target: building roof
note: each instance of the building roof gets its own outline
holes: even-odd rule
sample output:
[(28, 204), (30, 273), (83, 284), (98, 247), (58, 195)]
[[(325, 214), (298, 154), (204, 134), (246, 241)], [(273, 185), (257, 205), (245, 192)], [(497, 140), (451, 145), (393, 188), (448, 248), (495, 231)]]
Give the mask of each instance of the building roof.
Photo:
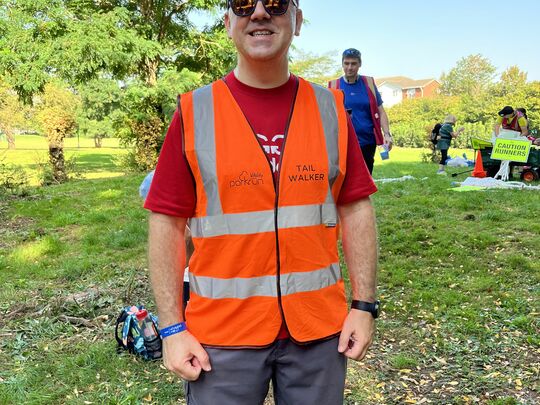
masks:
[(403, 89), (418, 88), (422, 88), (426, 86), (430, 83), (434, 81), (438, 83), (437, 79), (430, 78), (426, 79), (416, 80), (403, 76), (392, 76), (394, 77), (377, 78), (375, 81), (378, 87), (386, 83), (391, 84), (397, 85)]

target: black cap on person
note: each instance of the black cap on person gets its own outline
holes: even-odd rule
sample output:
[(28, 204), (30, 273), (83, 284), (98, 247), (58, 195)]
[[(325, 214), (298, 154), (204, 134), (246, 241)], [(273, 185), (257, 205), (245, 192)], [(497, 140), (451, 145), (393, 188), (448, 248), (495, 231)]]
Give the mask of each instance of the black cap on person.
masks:
[(510, 106), (505, 106), (503, 109), (498, 112), (498, 115), (502, 117), (506, 115), (512, 114), (514, 113), (514, 109)]

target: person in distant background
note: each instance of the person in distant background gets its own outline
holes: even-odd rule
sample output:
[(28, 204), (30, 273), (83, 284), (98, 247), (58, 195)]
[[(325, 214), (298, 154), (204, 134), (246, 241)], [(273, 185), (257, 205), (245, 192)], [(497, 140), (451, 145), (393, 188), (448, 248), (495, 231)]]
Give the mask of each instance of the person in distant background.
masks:
[(540, 138), (538, 138), (531, 133), (530, 127), (530, 123), (525, 108), (516, 108), (516, 111), (521, 112), (526, 120), (527, 122), (526, 126), (528, 135), (527, 138), (535, 145), (540, 146)]
[(437, 173), (442, 175), (446, 174), (445, 169), (446, 161), (448, 157), (448, 150), (450, 146), (452, 139), (457, 137), (464, 129), (462, 126), (458, 131), (454, 131), (454, 126), (457, 120), (455, 116), (449, 113), (446, 117), (439, 131), (439, 139), (437, 143), (437, 149), (439, 149), (441, 153), (441, 159)]
[(501, 128), (515, 131), (520, 132), (522, 136), (528, 136), (528, 126), (526, 117), (521, 111), (515, 110), (510, 106), (506, 106), (498, 112), (498, 117), (494, 126), (494, 131), (496, 136), (498, 136)]
[(389, 121), (383, 106), (383, 101), (372, 77), (359, 75), (358, 71), (362, 64), (361, 54), (357, 49), (351, 48), (344, 51), (342, 55), (342, 64), (344, 76), (329, 82), (328, 87), (343, 90), (345, 97), (345, 106), (351, 117), (364, 159), (370, 173), (373, 171), (374, 157), (377, 145), (387, 145), (388, 151), (392, 148), (393, 140), (389, 127)]

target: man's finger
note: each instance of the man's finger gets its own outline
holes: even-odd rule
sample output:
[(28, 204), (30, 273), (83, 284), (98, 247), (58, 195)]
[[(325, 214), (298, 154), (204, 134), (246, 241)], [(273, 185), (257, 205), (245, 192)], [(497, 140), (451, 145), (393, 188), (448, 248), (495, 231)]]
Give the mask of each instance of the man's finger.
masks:
[(202, 370), (199, 363), (194, 364), (193, 360), (197, 360), (195, 358), (191, 361), (187, 361), (182, 369), (178, 374), (184, 379), (188, 381), (193, 381), (197, 380)]
[(208, 354), (201, 345), (199, 348), (193, 352), (194, 355), (200, 366), (203, 370), (207, 372), (211, 371), (211, 367), (210, 360)]
[(338, 348), (338, 352), (343, 353), (345, 353), (349, 348), (349, 342), (351, 337), (350, 333), (348, 333), (344, 330), (342, 330), (342, 331), (339, 338)]

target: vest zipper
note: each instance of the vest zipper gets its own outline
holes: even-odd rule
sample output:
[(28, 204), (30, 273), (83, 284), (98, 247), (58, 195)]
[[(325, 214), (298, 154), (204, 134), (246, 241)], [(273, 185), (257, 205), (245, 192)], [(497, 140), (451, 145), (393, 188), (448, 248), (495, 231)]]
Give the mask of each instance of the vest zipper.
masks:
[(286, 142), (291, 119), (293, 114), (299, 87), (299, 79), (296, 80), (296, 89), (291, 108), (284, 133), (284, 137), (279, 159), (277, 176), (274, 176), (273, 168), (265, 152), (258, 139), (255, 131), (243, 111), (241, 111), (250, 127), (259, 147), (262, 152), (264, 157), (268, 164), (275, 192), (274, 215), (274, 223), (276, 247), (277, 284), (278, 300), (278, 306), (281, 314), (281, 318), (291, 340), (295, 341), (291, 335), (287, 325), (283, 310), (281, 296), (280, 275), (280, 253), (279, 246), (278, 223), (278, 213), (279, 191), (279, 182), (281, 166), (281, 162), (283, 157)]
[[(278, 305), (281, 315), (282, 321), (289, 335), (289, 339), (294, 340), (289, 330), (284, 313), (282, 303), (281, 287), (280, 283), (281, 277), (280, 254), (279, 241), (278, 216), (279, 190), (279, 184), (281, 173), (281, 165), (284, 154), (290, 124), (294, 110), (299, 86), (299, 79), (297, 79), (296, 88), (291, 108), (284, 133), (284, 137), (280, 154), (278, 165), (277, 177), (271, 176), (274, 182), (275, 194), (274, 219), (276, 246), (277, 285), (278, 299)], [(268, 162), (270, 166), (270, 162)]]

